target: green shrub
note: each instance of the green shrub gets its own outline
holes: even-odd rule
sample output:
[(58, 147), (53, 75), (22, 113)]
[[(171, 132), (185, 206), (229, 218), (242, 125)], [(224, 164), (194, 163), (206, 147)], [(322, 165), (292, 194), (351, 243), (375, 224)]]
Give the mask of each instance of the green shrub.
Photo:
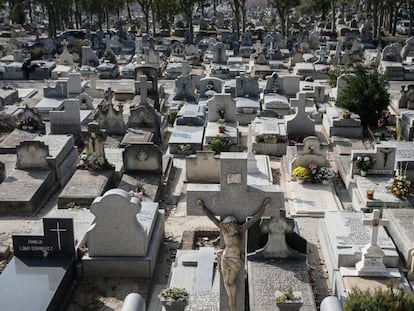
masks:
[(230, 148), (232, 145), (231, 141), (227, 138), (217, 136), (213, 138), (212, 139), (208, 144), (208, 145), (207, 149), (216, 153), (226, 152), (230, 150)]
[(389, 288), (385, 290), (378, 289), (374, 291), (368, 290), (362, 290), (354, 288), (349, 294), (345, 302), (345, 306), (344, 311), (403, 311), (414, 310), (414, 294), (406, 294), (402, 288), (396, 289)]

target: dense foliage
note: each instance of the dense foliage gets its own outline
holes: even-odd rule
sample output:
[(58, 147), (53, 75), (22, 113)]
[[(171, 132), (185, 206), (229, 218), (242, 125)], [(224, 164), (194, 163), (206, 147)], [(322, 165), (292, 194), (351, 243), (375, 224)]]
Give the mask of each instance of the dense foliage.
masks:
[(344, 311), (403, 311), (414, 310), (414, 294), (406, 294), (403, 289), (394, 289), (390, 288), (386, 290), (380, 290), (378, 289), (373, 292), (369, 290), (352, 289), (346, 300)]
[(379, 73), (376, 69), (371, 71), (361, 66), (357, 66), (355, 70), (355, 75), (347, 77), (347, 83), (337, 101), (337, 105), (359, 115), (361, 119), (361, 123), (363, 127), (376, 125), (379, 118), (381, 117), (382, 111), (387, 109), (390, 101), (388, 90), (388, 81), (385, 76)]

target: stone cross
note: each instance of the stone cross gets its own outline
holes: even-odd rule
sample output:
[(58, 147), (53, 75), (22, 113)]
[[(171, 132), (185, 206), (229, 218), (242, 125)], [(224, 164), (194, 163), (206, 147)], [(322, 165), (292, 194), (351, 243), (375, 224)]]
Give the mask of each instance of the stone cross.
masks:
[(385, 219), (380, 219), (380, 211), (376, 208), (373, 212), (372, 218), (370, 219), (363, 219), (363, 225), (368, 225), (372, 226), (372, 232), (371, 236), (370, 245), (368, 246), (377, 246), (378, 234), (378, 227), (388, 225), (389, 221)]
[(147, 80), (147, 76), (143, 75), (140, 76), (140, 80), (139, 82), (135, 82), (136, 86), (137, 84), (140, 91), (141, 104), (142, 103), (147, 103), (147, 87), (148, 89)]

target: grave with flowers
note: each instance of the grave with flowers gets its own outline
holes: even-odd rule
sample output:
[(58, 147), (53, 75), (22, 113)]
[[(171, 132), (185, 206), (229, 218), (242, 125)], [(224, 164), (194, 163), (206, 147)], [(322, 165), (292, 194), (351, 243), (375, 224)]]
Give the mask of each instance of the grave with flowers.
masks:
[(411, 205), (407, 199), (410, 193), (411, 182), (407, 176), (407, 166), (401, 165), (397, 158), (396, 146), (390, 142), (383, 142), (375, 147), (373, 150), (353, 150), (351, 153), (351, 166), (349, 179), (345, 181), (355, 209), (364, 211), (376, 208), (396, 208), (407, 207)]
[(107, 160), (105, 156), (104, 146), (104, 142), (106, 138), (106, 134), (105, 130), (100, 129), (98, 122), (92, 122), (88, 124), (88, 133), (85, 142), (85, 150), (81, 155), (77, 170), (61, 193), (58, 198), (58, 208), (81, 207), (89, 207), (95, 198), (101, 195), (112, 187), (114, 183), (115, 169)]

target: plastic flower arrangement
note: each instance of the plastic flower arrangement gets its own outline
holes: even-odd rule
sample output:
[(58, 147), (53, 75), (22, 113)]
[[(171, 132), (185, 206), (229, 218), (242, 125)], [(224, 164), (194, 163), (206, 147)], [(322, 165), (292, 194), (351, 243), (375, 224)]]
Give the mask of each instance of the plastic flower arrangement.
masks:
[(158, 297), (162, 300), (167, 301), (167, 304), (171, 305), (174, 302), (187, 300), (189, 295), (185, 288), (170, 287), (170, 288), (163, 289), (160, 293)]
[(308, 168), (301, 166), (299, 166), (295, 168), (292, 173), (292, 176), (298, 180), (305, 180), (310, 178), (311, 176), (310, 170)]
[(361, 155), (363, 156), (357, 156), (354, 160), (355, 163), (358, 168), (359, 169), (363, 171), (367, 171), (373, 167), (375, 162), (374, 161), (370, 156), (366, 155)]
[(331, 168), (327, 167), (321, 167), (317, 170), (319, 171), (316, 173), (315, 179), (320, 180), (330, 180), (334, 178), (335, 178), (336, 174), (335, 173)]
[(316, 163), (311, 163), (308, 165), (310, 173), (311, 174), (313, 178), (315, 178), (318, 171), (318, 167)]
[(94, 171), (97, 170), (103, 170), (107, 164), (106, 158), (102, 157), (97, 157), (94, 155), (88, 155), (84, 153), (84, 154), (81, 155), (80, 162), (78, 166), (78, 168), (90, 170)]
[(403, 198), (407, 197), (410, 193), (411, 182), (408, 179), (406, 175), (406, 168), (404, 171), (401, 166), (400, 166), (397, 171), (396, 175), (392, 178), (389, 181), (386, 187), (388, 191), (398, 198)]
[(293, 291), (292, 287), (289, 287), (285, 293), (281, 294), (278, 292), (274, 293), (276, 294), (276, 298), (275, 299), (277, 303), (290, 302), (300, 302), (302, 301), (302, 297), (300, 296), (296, 296)]

